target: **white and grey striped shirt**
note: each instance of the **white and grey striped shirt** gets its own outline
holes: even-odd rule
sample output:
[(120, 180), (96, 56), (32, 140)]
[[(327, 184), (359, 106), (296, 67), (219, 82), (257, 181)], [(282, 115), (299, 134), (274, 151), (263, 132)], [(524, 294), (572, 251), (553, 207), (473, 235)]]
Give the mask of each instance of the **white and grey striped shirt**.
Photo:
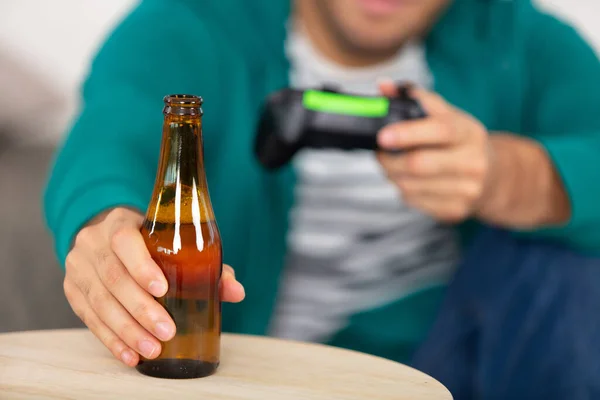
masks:
[[(386, 177), (373, 152), (357, 151), (303, 150), (293, 159), (298, 178), (295, 205), (290, 216), (290, 230), (288, 238), (288, 257), (271, 331), (276, 336), (305, 341), (325, 341), (344, 327), (353, 314), (387, 304), (427, 287), (445, 283), (453, 271), (459, 256), (458, 238), (452, 228), (442, 226), (431, 218), (403, 204), (399, 191)], [(288, 38), (287, 50), (292, 66), (290, 81), (296, 88), (312, 88), (331, 83), (348, 92), (366, 95), (378, 94), (376, 80), (383, 77), (411, 81), (419, 86), (430, 87), (431, 80), (423, 48), (415, 44), (406, 47), (392, 61), (373, 67), (351, 69), (334, 64), (320, 55), (303, 34), (293, 31)]]

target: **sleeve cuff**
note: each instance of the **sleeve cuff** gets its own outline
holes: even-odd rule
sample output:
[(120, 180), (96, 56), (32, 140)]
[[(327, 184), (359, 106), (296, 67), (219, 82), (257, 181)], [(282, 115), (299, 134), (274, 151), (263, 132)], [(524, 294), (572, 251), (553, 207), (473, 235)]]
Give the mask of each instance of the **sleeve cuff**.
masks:
[(65, 205), (57, 224), (55, 245), (60, 264), (64, 268), (65, 260), (67, 255), (70, 250), (73, 240), (77, 233), (87, 222), (100, 213), (108, 209), (120, 206), (135, 208), (143, 212), (147, 207), (147, 203), (148, 199), (133, 188), (133, 185), (129, 185), (124, 182), (117, 182), (113, 183), (107, 183), (89, 188), (84, 192), (68, 201)]

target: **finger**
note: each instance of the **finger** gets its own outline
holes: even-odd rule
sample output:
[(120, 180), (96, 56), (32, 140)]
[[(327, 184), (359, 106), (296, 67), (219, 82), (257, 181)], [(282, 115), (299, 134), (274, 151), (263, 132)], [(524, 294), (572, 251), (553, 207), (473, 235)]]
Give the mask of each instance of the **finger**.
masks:
[(116, 358), (121, 360), (125, 364), (132, 367), (138, 364), (139, 360), (138, 354), (128, 346), (111, 330), (102, 322), (88, 304), (83, 294), (71, 280), (65, 278), (64, 285), (64, 290), (68, 301), (75, 313), (90, 330), (111, 352)]
[(410, 93), (411, 97), (418, 101), (427, 115), (434, 116), (446, 114), (455, 110), (444, 98), (439, 95), (435, 93), (422, 88), (414, 87), (416, 88), (411, 88)]
[(383, 168), (390, 178), (394, 180), (398, 176), (408, 175), (415, 177), (462, 177), (479, 176), (485, 169), (485, 159), (475, 158), (462, 152), (445, 149), (420, 149), (398, 154), (377, 153), (377, 157)]
[(385, 127), (380, 131), (377, 138), (379, 146), (383, 149), (390, 150), (404, 150), (416, 147), (433, 146), (449, 146), (455, 144), (460, 143), (464, 137), (464, 133), (455, 128), (455, 125), (450, 118), (428, 118), (420, 120), (413, 120), (392, 124)]
[(450, 198), (443, 196), (417, 195), (419, 196), (403, 196), (404, 201), (407, 205), (423, 212), (440, 221), (448, 223), (456, 223), (464, 221), (470, 214), (470, 210), (467, 204), (454, 198)]
[(103, 285), (112, 295), (138, 323), (148, 331), (153, 333), (159, 339), (163, 341), (169, 341), (175, 334), (176, 328), (174, 323), (167, 312), (151, 295), (138, 285), (118, 258), (109, 248), (105, 252), (97, 251), (96, 262), (96, 271)]
[(233, 268), (227, 265), (223, 265), (223, 272), (220, 285), (221, 296), (222, 300), (226, 302), (237, 303), (242, 301), (245, 297), (245, 290), (243, 286), (236, 280), (235, 275)]
[(437, 177), (429, 178), (417, 178), (408, 175), (399, 177), (395, 181), (404, 196), (431, 196), (469, 200), (475, 199), (481, 194), (482, 190), (481, 185), (475, 180), (468, 179), (444, 178)]
[(111, 247), (117, 256), (138, 285), (146, 290), (155, 297), (161, 297), (165, 295), (168, 289), (168, 284), (162, 271), (151, 257), (140, 231), (136, 227), (126, 226), (119, 227), (111, 239)]
[(146, 358), (151, 359), (159, 355), (161, 350), (161, 346), (157, 339), (142, 327), (99, 281), (92, 285), (89, 294), (86, 299), (88, 303), (102, 322), (131, 348), (135, 350)]

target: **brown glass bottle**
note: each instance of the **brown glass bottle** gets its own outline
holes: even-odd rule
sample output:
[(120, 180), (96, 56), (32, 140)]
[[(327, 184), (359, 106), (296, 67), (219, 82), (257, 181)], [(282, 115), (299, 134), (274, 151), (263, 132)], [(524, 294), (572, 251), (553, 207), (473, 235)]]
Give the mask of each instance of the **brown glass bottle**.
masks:
[(141, 231), (151, 256), (165, 274), (169, 287), (165, 296), (157, 299), (170, 314), (176, 324), (176, 336), (163, 344), (161, 354), (154, 360), (141, 359), (136, 369), (143, 374), (155, 377), (176, 379), (204, 377), (213, 374), (219, 365), (221, 325), (221, 305), (219, 295), (219, 283), (222, 271), (222, 246), (209, 195), (203, 163), (202, 126), (202, 99), (196, 96), (184, 95), (165, 96), (164, 121), (160, 160), (153, 193)]

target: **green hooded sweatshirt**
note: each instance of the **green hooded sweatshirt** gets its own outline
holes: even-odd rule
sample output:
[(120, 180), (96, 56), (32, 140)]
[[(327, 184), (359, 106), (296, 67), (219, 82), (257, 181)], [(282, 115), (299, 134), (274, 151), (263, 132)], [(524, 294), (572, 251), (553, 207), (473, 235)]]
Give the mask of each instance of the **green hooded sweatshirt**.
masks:
[[(295, 177), (291, 166), (274, 174), (263, 171), (253, 156), (252, 147), (260, 107), (268, 93), (287, 86), (289, 65), (283, 49), (290, 10), (289, 0), (144, 0), (116, 29), (96, 56), (83, 90), (83, 107), (58, 156), (44, 197), (47, 222), (54, 235), (58, 256), (62, 264), (78, 230), (91, 218), (107, 208), (126, 205), (145, 211), (152, 193), (161, 139), (163, 96), (175, 93), (199, 94), (205, 99), (204, 134), (207, 176), (213, 205), (224, 243), (224, 261), (233, 266), (248, 295), (241, 305), (224, 305), (223, 331), (253, 334), (267, 334), (283, 266), (288, 212), (292, 205)], [(600, 249), (600, 151), (600, 64), (593, 51), (572, 28), (536, 10), (529, 0), (456, 0), (426, 38), (427, 60), (435, 80), (434, 89), (451, 103), (477, 117), (491, 131), (507, 131), (535, 138), (546, 147), (563, 180), (571, 200), (572, 218), (566, 226), (514, 234), (548, 238), (591, 253)], [(443, 289), (443, 285), (426, 289), (389, 305), (353, 316), (329, 343), (405, 362), (433, 322)]]

